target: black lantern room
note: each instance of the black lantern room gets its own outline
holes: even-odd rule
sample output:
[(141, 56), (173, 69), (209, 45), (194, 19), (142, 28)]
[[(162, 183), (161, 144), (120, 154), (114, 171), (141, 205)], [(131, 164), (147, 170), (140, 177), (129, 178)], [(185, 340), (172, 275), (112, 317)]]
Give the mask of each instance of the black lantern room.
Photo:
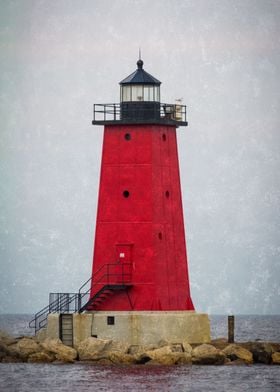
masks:
[(152, 124), (164, 124), (168, 125), (184, 126), (188, 125), (186, 118), (186, 106), (178, 103), (172, 104), (160, 103), (160, 88), (161, 82), (143, 69), (143, 62), (140, 58), (137, 62), (137, 69), (131, 74), (120, 82), (120, 103), (104, 104), (94, 104), (94, 114), (92, 123), (97, 125), (121, 123), (124, 124), (139, 124), (143, 123)]
[(120, 82), (120, 86), (121, 118), (124, 119), (146, 120), (153, 119), (160, 119), (160, 86), (161, 82), (148, 73), (143, 68), (143, 62), (140, 58), (137, 62), (137, 70)]

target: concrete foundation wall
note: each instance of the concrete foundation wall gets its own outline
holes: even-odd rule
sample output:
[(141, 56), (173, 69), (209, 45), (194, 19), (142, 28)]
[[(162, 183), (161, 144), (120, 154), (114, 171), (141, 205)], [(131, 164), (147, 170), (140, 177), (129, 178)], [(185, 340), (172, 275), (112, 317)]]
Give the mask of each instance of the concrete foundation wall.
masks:
[(47, 333), (46, 331), (47, 338), (54, 339), (59, 339), (60, 335), (59, 326), (59, 318), (60, 314), (58, 313), (52, 313), (48, 315), (47, 326)]
[[(190, 311), (121, 311), (114, 312), (109, 311), (100, 311), (96, 312), (89, 312), (81, 314), (73, 314), (73, 344), (75, 348), (81, 341), (92, 335), (102, 339), (110, 339), (118, 341), (122, 341), (132, 345), (139, 345), (156, 344), (161, 340), (165, 340), (174, 343), (185, 341), (192, 343), (206, 343), (210, 342), (210, 322), (207, 314), (201, 314)], [(59, 325), (59, 314), (50, 314), (48, 317), (47, 334), (47, 338), (56, 339), (60, 337)]]
[[(93, 313), (92, 336), (96, 336), (103, 339), (110, 339), (124, 341), (130, 344), (135, 345), (155, 344), (163, 339), (174, 343), (184, 341), (191, 343), (205, 343), (210, 342), (210, 322), (207, 314), (200, 314), (189, 311), (152, 311), (110, 312), (100, 311)], [(114, 317), (114, 325), (108, 325), (108, 317)]]
[(75, 347), (79, 345), (79, 343), (87, 338), (92, 336), (92, 325), (93, 315), (89, 313), (90, 314), (81, 314), (75, 313), (77, 314), (73, 314), (73, 346)]

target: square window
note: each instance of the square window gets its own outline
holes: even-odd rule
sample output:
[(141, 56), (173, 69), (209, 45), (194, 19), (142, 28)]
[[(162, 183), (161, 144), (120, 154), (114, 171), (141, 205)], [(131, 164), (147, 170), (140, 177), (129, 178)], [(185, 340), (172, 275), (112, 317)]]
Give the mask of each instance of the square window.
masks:
[(107, 325), (114, 325), (115, 323), (115, 317), (113, 316), (107, 316)]

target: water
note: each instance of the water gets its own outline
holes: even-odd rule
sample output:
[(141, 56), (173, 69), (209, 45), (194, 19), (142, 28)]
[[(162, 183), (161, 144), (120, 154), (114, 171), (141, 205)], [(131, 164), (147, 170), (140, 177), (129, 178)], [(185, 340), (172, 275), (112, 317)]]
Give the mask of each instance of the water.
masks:
[(80, 392), (93, 391), (167, 391), (200, 391), (217, 392), (226, 390), (242, 392), (250, 391), (280, 391), (280, 368), (276, 366), (268, 366), (262, 365), (229, 367), (225, 366), (175, 366), (171, 367), (139, 365), (131, 366), (102, 366), (78, 363), (71, 365), (43, 364), (24, 364), (0, 364), (0, 385), (3, 391), (24, 392), (36, 391), (41, 392), (57, 391), (62, 392), (76, 391)]
[[(86, 363), (64, 364), (29, 364), (25, 363), (13, 364), (0, 364), (0, 391), (13, 392), (47, 391), (62, 392), (76, 391), (80, 392), (97, 391), (153, 391), (174, 391), (178, 392), (193, 391), (213, 391), (218, 392), (227, 390), (240, 392), (255, 391), (280, 391), (280, 367), (276, 366), (257, 365), (249, 366), (153, 366), (144, 365), (124, 366), (103, 366)], [(236, 316), (236, 341), (260, 340), (280, 341), (280, 316)], [(4, 329), (12, 335), (26, 335), (31, 332), (28, 328), (29, 315), (0, 315), (0, 329)], [(211, 316), (211, 328), (212, 338), (225, 337), (227, 333), (227, 316)]]

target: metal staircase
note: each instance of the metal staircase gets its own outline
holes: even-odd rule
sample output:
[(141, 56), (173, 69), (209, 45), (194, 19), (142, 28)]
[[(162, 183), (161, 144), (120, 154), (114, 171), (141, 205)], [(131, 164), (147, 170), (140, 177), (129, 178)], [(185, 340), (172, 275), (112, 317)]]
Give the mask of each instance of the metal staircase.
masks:
[(35, 333), (47, 326), (47, 322), (48, 314), (53, 313), (59, 313), (63, 314), (68, 313), (80, 313), (86, 310), (96, 310), (101, 303), (118, 291), (125, 290), (132, 286), (131, 279), (131, 263), (120, 263), (118, 262), (105, 264), (80, 287), (78, 293), (49, 293), (49, 304), (35, 314), (35, 318), (30, 321), (29, 326), (31, 328), (35, 328)]

